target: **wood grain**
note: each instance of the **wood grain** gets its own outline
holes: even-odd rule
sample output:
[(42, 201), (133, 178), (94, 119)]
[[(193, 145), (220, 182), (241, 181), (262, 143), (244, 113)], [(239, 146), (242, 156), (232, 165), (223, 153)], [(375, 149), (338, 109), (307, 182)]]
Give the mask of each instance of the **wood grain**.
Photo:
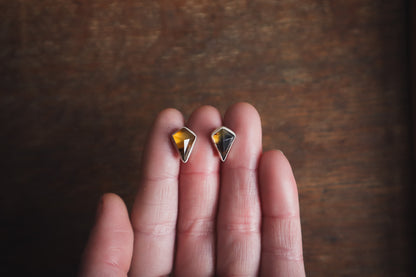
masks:
[(306, 269), (309, 276), (413, 276), (414, 228), (410, 98), (408, 93), (406, 2), (373, 0), (333, 1), (326, 0), (242, 1), (175, 0), (143, 1), (78, 0), (10, 1), (0, 0), (0, 92), (2, 194), (0, 199), (2, 248), (5, 256), (0, 272), (34, 276), (74, 276), (94, 218), (95, 206), (101, 193), (111, 191), (120, 194), (130, 206), (138, 184), (142, 145), (153, 118), (162, 108), (175, 107), (187, 114), (202, 104), (214, 105), (224, 112), (227, 106), (238, 101), (247, 101), (256, 106), (262, 117), (265, 149), (281, 148), (292, 163), (299, 184)]

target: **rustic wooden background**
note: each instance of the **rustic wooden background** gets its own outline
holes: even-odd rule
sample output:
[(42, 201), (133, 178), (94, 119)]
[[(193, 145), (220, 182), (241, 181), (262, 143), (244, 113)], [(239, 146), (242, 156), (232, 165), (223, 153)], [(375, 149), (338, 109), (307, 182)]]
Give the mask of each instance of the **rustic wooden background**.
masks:
[(265, 149), (281, 148), (292, 162), (299, 185), (306, 269), (309, 276), (413, 276), (414, 232), (412, 157), (407, 35), (407, 1), (360, 0), (342, 1), (318, 0), (239, 0), (223, 1), (201, 0), (139, 0), (135, 1), (81, 0), (0, 1), (0, 109), (1, 131), (0, 149), (1, 181), (1, 247), (3, 256), (0, 273), (31, 276), (74, 276), (94, 217), (96, 203), (103, 192), (119, 193), (130, 207), (138, 184), (141, 152), (146, 134), (155, 115), (163, 108), (175, 107), (187, 114), (204, 103), (214, 105), (224, 112), (227, 106), (238, 101), (247, 101), (256, 106), (262, 116)]

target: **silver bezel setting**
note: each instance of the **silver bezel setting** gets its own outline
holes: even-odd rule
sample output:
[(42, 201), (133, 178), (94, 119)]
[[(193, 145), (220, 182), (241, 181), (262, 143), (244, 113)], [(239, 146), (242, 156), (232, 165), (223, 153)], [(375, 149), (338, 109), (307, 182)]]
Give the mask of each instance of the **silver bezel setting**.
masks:
[[(214, 130), (211, 134), (211, 139), (214, 144), (214, 146), (222, 162), (225, 162), (231, 150), (233, 144), (237, 137), (235, 133), (235, 132), (228, 128), (224, 126), (222, 126)], [(223, 159), (221, 154), (215, 143), (214, 138), (213, 138), (215, 134), (221, 130), (222, 129), (223, 129), (227, 131), (233, 135), (234, 137), (233, 141), (231, 143), (229, 150), (226, 154), (224, 158), (225, 159)]]
[[(180, 159), (183, 163), (187, 163), (195, 145), (197, 141), (197, 135), (191, 130), (187, 127), (185, 126), (177, 130), (170, 136), (175, 148), (177, 153), (179, 154)], [(182, 158), (182, 156), (179, 150), (173, 137), (173, 135), (184, 128), (186, 130), (194, 136), (194, 142), (191, 146), (190, 151), (189, 149), (189, 154), (184, 161)]]

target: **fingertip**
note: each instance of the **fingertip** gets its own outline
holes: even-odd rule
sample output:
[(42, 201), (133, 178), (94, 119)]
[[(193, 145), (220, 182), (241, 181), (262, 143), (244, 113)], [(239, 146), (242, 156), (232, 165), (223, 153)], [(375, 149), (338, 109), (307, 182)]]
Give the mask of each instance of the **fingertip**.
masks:
[(190, 117), (190, 121), (197, 121), (202, 117), (203, 117), (209, 120), (211, 119), (216, 120), (221, 120), (221, 116), (220, 113), (217, 108), (214, 107), (210, 105), (203, 105), (193, 111)]
[(172, 115), (182, 117), (182, 113), (177, 109), (173, 108), (167, 108), (162, 110), (158, 113), (158, 114), (157, 118), (166, 116), (170, 116)]
[(99, 204), (100, 214), (107, 213), (105, 214), (110, 214), (110, 216), (115, 213), (115, 214), (119, 214), (120, 212), (128, 214), (127, 209), (127, 208), (124, 202), (121, 197), (114, 193), (106, 193), (102, 195), (102, 196)]
[(290, 164), (288, 160), (284, 154), (281, 150), (274, 149), (263, 153), (261, 158), (260, 165), (260, 171), (269, 170), (270, 170), (270, 173), (277, 170), (281, 173), (285, 173), (289, 172), (292, 173), (292, 169)]
[(145, 147), (144, 157), (143, 172), (144, 177), (151, 176), (158, 177), (169, 174), (172, 175), (176, 175), (179, 170), (179, 155), (175, 149), (174, 145), (172, 143), (172, 134), (184, 126), (184, 119), (181, 112), (173, 108), (168, 108), (161, 111), (157, 116), (153, 124), (152, 131), (149, 133)]
[(98, 206), (97, 221), (92, 231), (84, 253), (83, 264), (81, 271), (80, 276), (102, 276), (106, 275), (117, 276), (124, 276), (128, 271), (130, 265), (132, 253), (133, 233), (128, 215), (127, 209), (123, 201), (118, 195), (111, 193), (106, 193), (101, 198)]
[(257, 111), (255, 107), (250, 103), (246, 102), (239, 102), (235, 103), (230, 106), (229, 106), (228, 110), (239, 109), (241, 108), (246, 109), (251, 109), (255, 111)]
[(219, 111), (214, 107), (209, 105), (205, 105), (200, 107), (193, 111), (193, 112), (189, 118), (187, 125), (193, 130), (197, 132), (203, 132), (204, 138), (206, 138), (206, 132), (211, 132), (220, 125), (221, 125), (222, 121), (221, 115)]
[(102, 206), (104, 203), (105, 202), (111, 201), (111, 203), (115, 202), (122, 201), (121, 197), (114, 193), (105, 193), (101, 196), (100, 203)]
[(266, 213), (275, 216), (298, 215), (299, 209), (297, 185), (289, 162), (281, 150), (271, 150), (262, 154), (260, 161), (259, 172), (260, 186), (263, 206)]
[(205, 105), (196, 109), (191, 115), (186, 125), (197, 134), (197, 141), (189, 160), (188, 163), (182, 165), (181, 170), (199, 172), (209, 172), (218, 170), (219, 163), (211, 141), (211, 132), (222, 125), (222, 121), (220, 112), (215, 107), (207, 105)]
[(233, 117), (240, 117), (249, 119), (252, 122), (259, 123), (261, 122), (260, 117), (260, 116), (257, 110), (252, 104), (245, 102), (239, 102), (230, 106), (227, 110), (224, 116), (224, 120)]
[(102, 195), (99, 205), (100, 210), (99, 214), (95, 228), (97, 232), (104, 234), (103, 230), (111, 230), (115, 228), (119, 228), (123, 230), (127, 233), (132, 237), (133, 235), (127, 208), (122, 198), (116, 194), (112, 193), (106, 193)]
[(161, 111), (160, 111), (155, 120), (154, 125), (155, 127), (160, 125), (167, 126), (173, 125), (176, 126), (178, 125), (178, 122), (183, 124), (184, 118), (182, 113), (178, 110), (174, 108), (168, 108)]
[(262, 132), (260, 116), (256, 109), (250, 103), (240, 102), (242, 103), (237, 103), (229, 107), (224, 116), (224, 125), (232, 130), (236, 135), (234, 143), (227, 158), (225, 165), (235, 167), (244, 167), (254, 169), (258, 167), (258, 159), (262, 150)]

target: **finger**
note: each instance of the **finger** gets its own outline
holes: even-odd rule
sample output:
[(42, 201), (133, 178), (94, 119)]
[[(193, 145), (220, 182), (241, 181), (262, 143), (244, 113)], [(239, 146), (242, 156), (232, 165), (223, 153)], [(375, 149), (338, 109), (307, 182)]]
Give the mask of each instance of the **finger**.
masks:
[(271, 151), (263, 154), (260, 164), (259, 171), (262, 211), (262, 248), (261, 271), (261, 276), (305, 276), (302, 252), (302, 244), (297, 187), (290, 165), (281, 151)]
[(149, 137), (144, 157), (143, 180), (135, 201), (132, 211), (132, 222), (134, 233), (134, 241), (132, 265), (130, 275), (133, 276), (161, 276), (169, 274), (172, 270), (174, 254), (175, 233), (177, 217), (178, 197), (178, 178), (180, 163), (178, 155), (173, 147), (171, 140), (171, 134), (183, 126), (183, 119), (182, 115), (179, 111), (172, 109), (168, 109), (161, 112), (157, 118)]
[(236, 138), (226, 161), (222, 164), (219, 207), (217, 228), (218, 234), (217, 252), (218, 256), (217, 263), (217, 271), (220, 276), (257, 276), (260, 260), (260, 231), (261, 215), (259, 197), (257, 185), (257, 172), (258, 160), (261, 153), (261, 125), (260, 118), (254, 107), (245, 103), (240, 103), (229, 108), (225, 115), (224, 124), (236, 133)]
[(177, 248), (175, 264), (175, 272), (176, 276), (213, 276), (215, 267), (215, 241), (214, 234), (219, 182), (219, 160), (210, 141), (210, 136), (211, 132), (221, 125), (221, 117), (219, 111), (210, 106), (203, 106), (195, 111), (191, 116), (187, 125), (192, 130), (197, 134), (197, 144), (188, 162), (181, 165), (179, 188), (179, 210), (177, 230)]
[(129, 269), (132, 255), (133, 233), (125, 204), (121, 198), (114, 194), (105, 194), (101, 200), (97, 215), (97, 220), (92, 232), (85, 251), (83, 264), (80, 276), (84, 277), (107, 276), (126, 276)]

